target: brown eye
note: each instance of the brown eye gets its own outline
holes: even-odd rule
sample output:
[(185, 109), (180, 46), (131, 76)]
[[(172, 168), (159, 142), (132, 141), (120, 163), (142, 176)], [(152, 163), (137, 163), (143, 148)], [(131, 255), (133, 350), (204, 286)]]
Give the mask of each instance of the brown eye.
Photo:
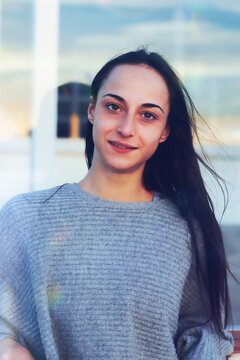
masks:
[(149, 112), (144, 112), (143, 115), (144, 119), (147, 120), (152, 120), (156, 119), (156, 116), (153, 114)]
[(120, 111), (120, 107), (116, 104), (112, 103), (108, 103), (110, 104), (106, 104), (106, 107), (110, 110), (114, 112), (118, 111), (119, 109)]

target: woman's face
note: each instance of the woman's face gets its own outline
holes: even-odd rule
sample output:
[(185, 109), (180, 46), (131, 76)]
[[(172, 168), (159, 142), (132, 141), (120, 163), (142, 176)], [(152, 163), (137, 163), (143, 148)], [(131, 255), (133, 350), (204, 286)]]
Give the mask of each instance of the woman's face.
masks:
[(100, 89), (95, 104), (91, 99), (88, 111), (89, 120), (93, 125), (93, 134), (94, 146), (93, 165), (101, 166), (104, 169), (116, 172), (126, 172), (143, 171), (146, 162), (154, 153), (160, 143), (166, 140), (169, 133), (169, 128), (167, 125), (167, 118), (169, 111), (169, 95), (166, 83), (159, 73), (145, 65), (131, 65), (126, 64), (116, 66), (110, 73)]

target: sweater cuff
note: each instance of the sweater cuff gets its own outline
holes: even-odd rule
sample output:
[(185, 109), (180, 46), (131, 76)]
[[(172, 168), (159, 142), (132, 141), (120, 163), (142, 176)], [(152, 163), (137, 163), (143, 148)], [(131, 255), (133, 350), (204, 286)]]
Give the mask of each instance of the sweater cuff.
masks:
[(225, 360), (227, 355), (231, 354), (233, 351), (233, 337), (228, 331), (224, 331), (226, 339), (222, 337), (220, 338), (214, 330), (212, 325), (207, 324), (195, 327), (187, 329), (182, 333), (178, 339), (176, 346), (177, 352), (180, 360)]
[(1, 341), (7, 338), (11, 339), (15, 341), (24, 346), (26, 346), (26, 343), (23, 337), (16, 332), (12, 325), (8, 323), (5, 319), (0, 316), (0, 341)]

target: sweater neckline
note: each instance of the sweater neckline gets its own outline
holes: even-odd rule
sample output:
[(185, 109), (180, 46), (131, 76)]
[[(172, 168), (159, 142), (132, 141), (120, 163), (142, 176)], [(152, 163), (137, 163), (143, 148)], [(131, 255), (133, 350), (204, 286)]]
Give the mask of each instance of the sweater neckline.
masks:
[(87, 200), (93, 202), (94, 202), (99, 205), (107, 205), (117, 207), (124, 207), (128, 208), (141, 207), (150, 207), (158, 203), (162, 198), (160, 194), (156, 192), (155, 191), (154, 197), (152, 201), (142, 202), (124, 202), (111, 200), (99, 197), (88, 192), (79, 187), (77, 183), (70, 183), (72, 184), (67, 184), (70, 190), (74, 192), (77, 196), (81, 196), (81, 199)]

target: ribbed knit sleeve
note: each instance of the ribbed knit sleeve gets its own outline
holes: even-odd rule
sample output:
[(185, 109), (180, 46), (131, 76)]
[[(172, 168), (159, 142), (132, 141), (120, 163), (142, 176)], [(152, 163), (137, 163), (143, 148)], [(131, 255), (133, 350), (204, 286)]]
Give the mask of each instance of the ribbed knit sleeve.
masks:
[(0, 212), (0, 341), (6, 338), (13, 339), (26, 348), (31, 352), (35, 360), (43, 359), (43, 352), (40, 333), (37, 325), (37, 316), (33, 290), (32, 286), (31, 269), (29, 265), (29, 254), (26, 243), (33, 233), (26, 231), (35, 227), (35, 217), (33, 205), (25, 200), (24, 196), (20, 195), (13, 198), (4, 205)]
[[(176, 338), (176, 347), (179, 358), (179, 360), (225, 360), (227, 355), (233, 352), (233, 340), (232, 336), (228, 331), (224, 331), (226, 339), (217, 334), (216, 330), (211, 322), (206, 322), (208, 314), (210, 315), (210, 306), (207, 293), (206, 292), (203, 283), (199, 284), (199, 280), (197, 277), (195, 257), (192, 251), (191, 256), (191, 265), (186, 280), (182, 296), (179, 314), (178, 326), (178, 330)], [(204, 265), (204, 252), (201, 232), (195, 224), (197, 232), (198, 247), (200, 252), (200, 260)]]
[[(22, 228), (20, 219), (14, 213), (14, 208), (12, 208), (12, 200), (9, 203), (5, 205), (1, 212), (0, 217), (1, 230), (0, 235), (0, 295), (1, 293), (0, 302), (0, 341), (7, 335), (7, 336), (25, 345), (26, 345), (24, 335), (21, 331), (18, 321), (22, 310), (21, 302), (24, 301), (24, 288), (28, 281), (28, 275), (26, 271), (26, 258), (24, 252), (24, 242), (22, 241)], [(19, 288), (22, 288), (22, 294), (19, 293)]]

